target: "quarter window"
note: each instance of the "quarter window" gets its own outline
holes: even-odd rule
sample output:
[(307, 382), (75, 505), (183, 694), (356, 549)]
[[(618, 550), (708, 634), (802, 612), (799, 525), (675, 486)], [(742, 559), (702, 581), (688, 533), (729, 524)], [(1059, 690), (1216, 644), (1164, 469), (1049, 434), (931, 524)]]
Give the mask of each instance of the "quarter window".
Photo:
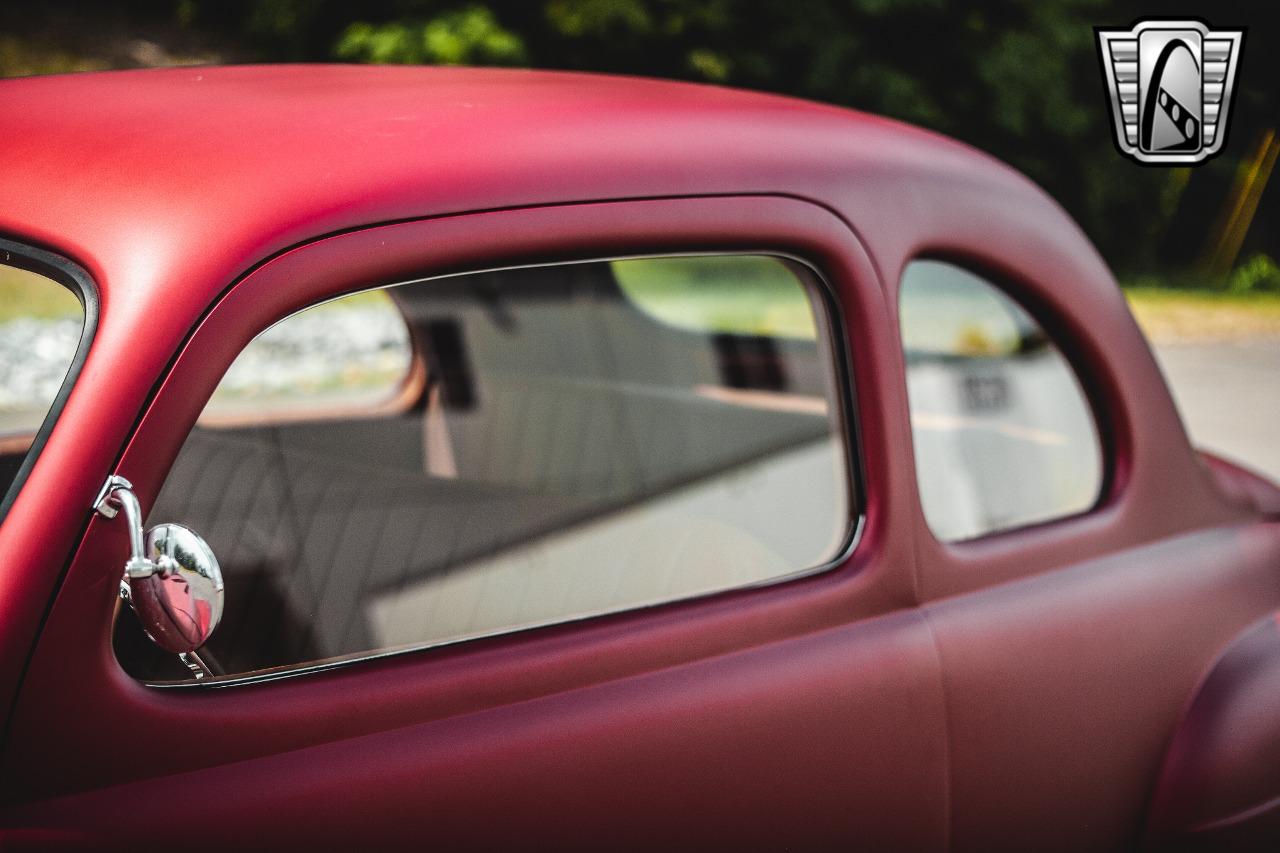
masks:
[[(291, 316), (261, 335), (230, 369), (186, 443), (151, 513), (152, 520), (184, 522), (210, 540), (226, 576), (225, 619), (201, 656), (225, 674), (235, 674), (461, 640), (660, 603), (787, 577), (831, 562), (847, 544), (853, 511), (829, 317), (811, 273), (802, 265), (767, 256), (698, 256), (565, 264), (440, 278), (345, 297)], [(117, 627), (117, 654), (130, 672), (151, 681), (185, 676), (166, 655), (154, 653), (124, 610)]]
[(980, 277), (950, 263), (920, 259), (908, 265), (901, 284), (900, 309), (918, 484), (925, 517), (939, 540), (959, 540), (1078, 513), (1089, 509), (1098, 499), (1102, 482), (1102, 455), (1094, 418), (1073, 369), (1034, 319), (1004, 293)]

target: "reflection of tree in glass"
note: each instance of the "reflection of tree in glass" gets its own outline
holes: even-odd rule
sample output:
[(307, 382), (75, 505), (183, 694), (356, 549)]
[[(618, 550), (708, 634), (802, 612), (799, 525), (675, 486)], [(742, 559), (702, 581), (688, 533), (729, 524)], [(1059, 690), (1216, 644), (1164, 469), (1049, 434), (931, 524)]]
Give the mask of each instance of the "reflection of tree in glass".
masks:
[(615, 261), (610, 265), (621, 290), (634, 306), (657, 321), (686, 330), (809, 340), (817, 337), (810, 297), (782, 258), (763, 256), (690, 256)]

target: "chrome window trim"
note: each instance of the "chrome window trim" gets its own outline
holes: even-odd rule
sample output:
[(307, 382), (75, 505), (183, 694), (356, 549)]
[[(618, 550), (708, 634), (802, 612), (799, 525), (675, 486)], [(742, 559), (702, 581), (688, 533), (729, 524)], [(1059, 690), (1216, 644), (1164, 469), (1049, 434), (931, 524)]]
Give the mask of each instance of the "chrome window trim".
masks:
[(82, 328), (76, 350), (57, 393), (33, 439), (11, 484), (0, 499), (0, 526), (5, 522), (8, 512), (29, 476), (49, 437), (81, 372), (96, 333), (100, 306), (99, 294), (95, 282), (85, 269), (68, 259), (52, 252), (0, 237), (0, 263), (27, 270), (45, 277), (66, 288), (80, 301), (84, 314)]
[(836, 548), (833, 556), (822, 563), (777, 576), (702, 593), (603, 612), (559, 618), (541, 624), (514, 627), (463, 638), (420, 642), (398, 647), (355, 653), (325, 660), (236, 675), (181, 681), (140, 681), (144, 686), (165, 690), (210, 690), (266, 683), (312, 675), (437, 648), (458, 646), (621, 616), (644, 613), (657, 608), (689, 604), (743, 591), (767, 588), (832, 571), (848, 561), (861, 542), (865, 526), (865, 486), (860, 433), (857, 426), (852, 364), (845, 332), (847, 319), (837, 290), (815, 264), (798, 255), (774, 249), (734, 249), (627, 254), (479, 268), (422, 277), (351, 290), (313, 302), (278, 319), (257, 332), (254, 337), (300, 313), (355, 294), (489, 273), (632, 260), (703, 257), (744, 256), (776, 258), (804, 272), (796, 280), (819, 301), (824, 328), (819, 330), (819, 344), (824, 331), (828, 340), (836, 407), (835, 427), (843, 449), (848, 518), (842, 545)]

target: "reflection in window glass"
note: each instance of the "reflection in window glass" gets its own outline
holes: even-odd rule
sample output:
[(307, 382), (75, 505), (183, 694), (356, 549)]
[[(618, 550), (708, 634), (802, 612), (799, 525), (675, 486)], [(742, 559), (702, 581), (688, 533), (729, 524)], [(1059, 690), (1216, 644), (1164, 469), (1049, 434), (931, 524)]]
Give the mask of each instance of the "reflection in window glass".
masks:
[(243, 350), (222, 380), (201, 418), (208, 425), (235, 423), (245, 419), (317, 417), (392, 403), (413, 376), (412, 348), (407, 326), (386, 290), (359, 293), (301, 311), (263, 332)]
[(84, 326), (84, 311), (77, 296), (62, 284), (34, 272), (0, 263), (0, 498), (9, 490), (35, 436), (52, 406), (75, 356)]
[(908, 386), (918, 481), (925, 516), (934, 534), (942, 540), (957, 540), (1082, 512), (1095, 504), (1102, 482), (1102, 459), (1095, 422), (1073, 369), (1028, 313), (985, 280), (954, 265), (937, 261), (915, 261), (906, 268), (901, 289), (901, 330), (906, 353)]
[(686, 330), (812, 340), (816, 332), (813, 310), (808, 294), (797, 283), (795, 275), (787, 265), (772, 257), (742, 255), (736, 256), (635, 259), (614, 263), (614, 269), (621, 290), (635, 307), (661, 322)]
[[(828, 324), (805, 269), (776, 258), (681, 257), (570, 264), (459, 276), (397, 286), (379, 292), (395, 313), (371, 320), (368, 294), (340, 299), (282, 322), (246, 348), (189, 438), (150, 517), (187, 524), (211, 541), (227, 577), (224, 622), (201, 655), (228, 674), (482, 636), (664, 602), (780, 578), (824, 564), (847, 542), (852, 509)], [(174, 660), (151, 649), (125, 613), (117, 627), (117, 654), (133, 675), (156, 680), (186, 676)], [(374, 402), (350, 406), (368, 387), (380, 392)], [(230, 400), (236, 404), (234, 420), (218, 419)], [(349, 403), (334, 407), (336, 388)]]

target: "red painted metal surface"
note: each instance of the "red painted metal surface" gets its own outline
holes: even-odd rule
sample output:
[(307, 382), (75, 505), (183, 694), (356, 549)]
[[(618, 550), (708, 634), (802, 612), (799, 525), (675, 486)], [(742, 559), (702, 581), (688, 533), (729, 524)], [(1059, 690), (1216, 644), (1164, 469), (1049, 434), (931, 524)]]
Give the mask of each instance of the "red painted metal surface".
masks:
[[(1280, 528), (1263, 520), (1270, 487), (1203, 464), (1191, 449), (1154, 360), (1099, 256), (1059, 208), (1021, 176), (967, 147), (884, 120), (781, 98), (651, 81), (527, 72), (282, 67), (174, 70), (38, 79), (0, 84), (8, 108), (0, 119), (0, 233), (53, 248), (85, 265), (103, 289), (101, 326), (81, 379), (0, 535), (0, 708), (16, 697), (3, 761), (6, 824), (127, 839), (135, 829), (121, 804), (157, 799), (176, 787), (209, 804), (207, 839), (340, 843), (428, 840), (457, 847), (538, 840), (576, 847), (621, 831), (634, 844), (725, 842), (753, 848), (850, 842), (908, 848), (1118, 848), (1137, 844), (1166, 749), (1205, 672), (1238, 633), (1280, 604)], [(422, 275), (520, 262), (652, 251), (737, 248), (787, 250), (815, 262), (837, 290), (844, 312), (867, 493), (864, 537), (836, 571), (791, 583), (391, 659), (313, 676), (224, 691), (160, 692), (135, 684), (114, 664), (108, 635), (123, 532), (87, 514), (95, 490), (113, 470), (133, 479), (146, 505), (216, 381), (241, 345), (272, 320), (330, 293)], [(896, 285), (905, 262), (923, 253), (957, 258), (1006, 283), (1072, 357), (1098, 413), (1112, 477), (1100, 507), (1079, 517), (954, 546), (933, 541), (918, 506), (896, 312)], [(174, 836), (188, 825), (180, 812), (158, 814), (151, 831)]]
[(1170, 749), (1152, 800), (1150, 820), (1152, 847), (1197, 850), (1221, 850), (1257, 846), (1260, 839), (1274, 839), (1280, 831), (1280, 797), (1260, 798), (1258, 793), (1280, 791), (1280, 728), (1273, 724), (1280, 705), (1280, 613), (1273, 613), (1243, 631), (1215, 663), (1183, 717)]

